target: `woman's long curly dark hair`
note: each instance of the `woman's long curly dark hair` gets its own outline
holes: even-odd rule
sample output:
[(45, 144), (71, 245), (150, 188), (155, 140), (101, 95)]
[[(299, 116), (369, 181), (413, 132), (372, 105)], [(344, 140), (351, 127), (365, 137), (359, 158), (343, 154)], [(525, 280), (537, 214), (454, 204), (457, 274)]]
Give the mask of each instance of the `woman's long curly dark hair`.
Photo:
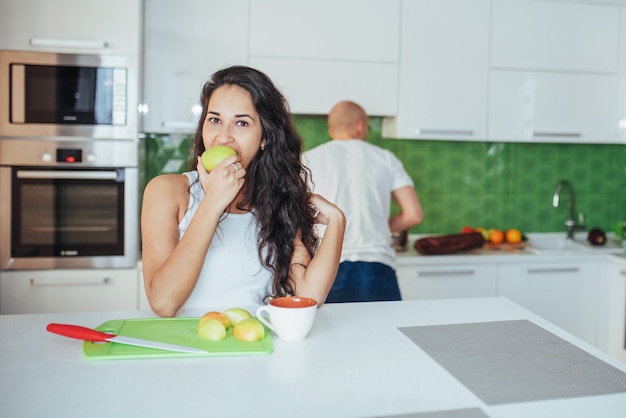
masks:
[(258, 152), (247, 168), (240, 209), (251, 210), (255, 217), (258, 228), (258, 253), (262, 264), (273, 273), (272, 296), (278, 297), (295, 294), (294, 284), (289, 280), (291, 268), (290, 264), (296, 236), (300, 231), (302, 241), (310, 255), (314, 254), (319, 240), (313, 229), (314, 221), (312, 210), (309, 205), (308, 179), (311, 174), (302, 163), (301, 158), (303, 143), (294, 126), (287, 101), (265, 73), (246, 66), (234, 66), (216, 71), (202, 89), (201, 100), (203, 110), (195, 136), (194, 156), (191, 169), (195, 169), (196, 162), (205, 149), (202, 134), (202, 128), (207, 112), (209, 99), (214, 91), (223, 85), (233, 85), (244, 89), (250, 93), (255, 108), (260, 117), (262, 128), (262, 137), (265, 142), (265, 149)]

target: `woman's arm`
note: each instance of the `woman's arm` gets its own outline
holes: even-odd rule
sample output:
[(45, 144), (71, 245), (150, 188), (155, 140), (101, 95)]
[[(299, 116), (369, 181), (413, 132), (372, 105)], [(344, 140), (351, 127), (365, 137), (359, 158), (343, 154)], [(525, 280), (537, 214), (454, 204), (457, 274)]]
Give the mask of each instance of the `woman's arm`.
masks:
[(200, 206), (184, 236), (179, 242), (178, 224), (187, 207), (189, 182), (184, 175), (163, 175), (155, 178), (148, 184), (144, 192), (141, 220), (142, 238), (142, 259), (145, 291), (150, 304), (154, 312), (163, 317), (173, 317), (193, 291), (207, 251), (219, 216), (205, 216)]
[(164, 175), (154, 178), (147, 186), (144, 192), (141, 220), (142, 238), (142, 257), (145, 291), (153, 311), (162, 317), (173, 317), (193, 291), (200, 273), (209, 247), (221, 215), (237, 194), (243, 183), (244, 169), (240, 169), (236, 176), (228, 165), (235, 161), (235, 157), (231, 157), (217, 168), (209, 175), (199, 164), (198, 169), (205, 195), (187, 229), (183, 237), (179, 240), (178, 224), (186, 212), (189, 201), (189, 181), (185, 175)]
[(323, 305), (335, 279), (339, 265), (346, 223), (345, 215), (340, 209), (319, 195), (311, 194), (310, 203), (319, 211), (315, 222), (327, 225), (320, 244), (312, 259), (298, 236), (292, 259), (292, 279), (295, 285), (295, 292), (297, 296), (308, 297), (316, 300), (319, 306)]

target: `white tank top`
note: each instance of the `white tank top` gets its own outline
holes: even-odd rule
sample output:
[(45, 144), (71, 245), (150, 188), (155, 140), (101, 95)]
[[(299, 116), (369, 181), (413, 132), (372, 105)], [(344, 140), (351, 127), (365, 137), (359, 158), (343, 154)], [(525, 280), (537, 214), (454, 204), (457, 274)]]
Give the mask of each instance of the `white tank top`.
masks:
[[(193, 291), (183, 306), (185, 308), (243, 307), (263, 304), (263, 297), (271, 291), (272, 273), (262, 266), (258, 257), (257, 244), (257, 230), (255, 221), (252, 213), (240, 214), (225, 213), (219, 223), (206, 256), (198, 281)], [(201, 183), (197, 181), (198, 175), (196, 171), (184, 173), (190, 181), (190, 199), (187, 211), (179, 224), (179, 240), (184, 235), (204, 195)]]

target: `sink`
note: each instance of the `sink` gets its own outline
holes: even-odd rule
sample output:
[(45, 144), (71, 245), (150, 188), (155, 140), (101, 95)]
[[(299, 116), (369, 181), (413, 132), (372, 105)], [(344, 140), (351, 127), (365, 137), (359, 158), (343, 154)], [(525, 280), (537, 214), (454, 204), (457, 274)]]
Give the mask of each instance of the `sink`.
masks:
[(564, 233), (557, 236), (550, 234), (540, 234), (536, 235), (532, 234), (528, 234), (528, 242), (533, 250), (540, 252), (553, 251), (576, 250), (580, 248), (574, 241), (568, 240)]
[(529, 251), (536, 253), (563, 253), (578, 252), (609, 253), (619, 253), (624, 251), (621, 241), (611, 235), (607, 236), (607, 243), (603, 246), (592, 246), (586, 239), (586, 231), (575, 235), (574, 240), (567, 239), (565, 233), (547, 233), (527, 234), (528, 242), (530, 245)]

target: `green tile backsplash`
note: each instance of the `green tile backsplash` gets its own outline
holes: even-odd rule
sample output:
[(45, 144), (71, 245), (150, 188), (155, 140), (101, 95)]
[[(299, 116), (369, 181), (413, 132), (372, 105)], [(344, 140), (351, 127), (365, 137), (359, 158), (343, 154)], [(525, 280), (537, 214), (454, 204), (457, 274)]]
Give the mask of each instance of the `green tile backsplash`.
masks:
[[(583, 212), (587, 228), (596, 227), (613, 231), (615, 224), (626, 218), (626, 145), (539, 144), (382, 139), (382, 118), (371, 118), (368, 141), (391, 151), (398, 156), (413, 179), (424, 210), (424, 222), (412, 229), (412, 233), (456, 233), (464, 225), (506, 229), (514, 226), (525, 232), (552, 232), (565, 231), (564, 222), (567, 216), (567, 191), (562, 190), (561, 205), (557, 208), (552, 207), (552, 196), (559, 180), (568, 179), (574, 187), (576, 213)], [(160, 173), (180, 173), (189, 166), (191, 136), (146, 134), (142, 144), (146, 181)], [(329, 140), (325, 117), (297, 115), (294, 120), (307, 150)]]

